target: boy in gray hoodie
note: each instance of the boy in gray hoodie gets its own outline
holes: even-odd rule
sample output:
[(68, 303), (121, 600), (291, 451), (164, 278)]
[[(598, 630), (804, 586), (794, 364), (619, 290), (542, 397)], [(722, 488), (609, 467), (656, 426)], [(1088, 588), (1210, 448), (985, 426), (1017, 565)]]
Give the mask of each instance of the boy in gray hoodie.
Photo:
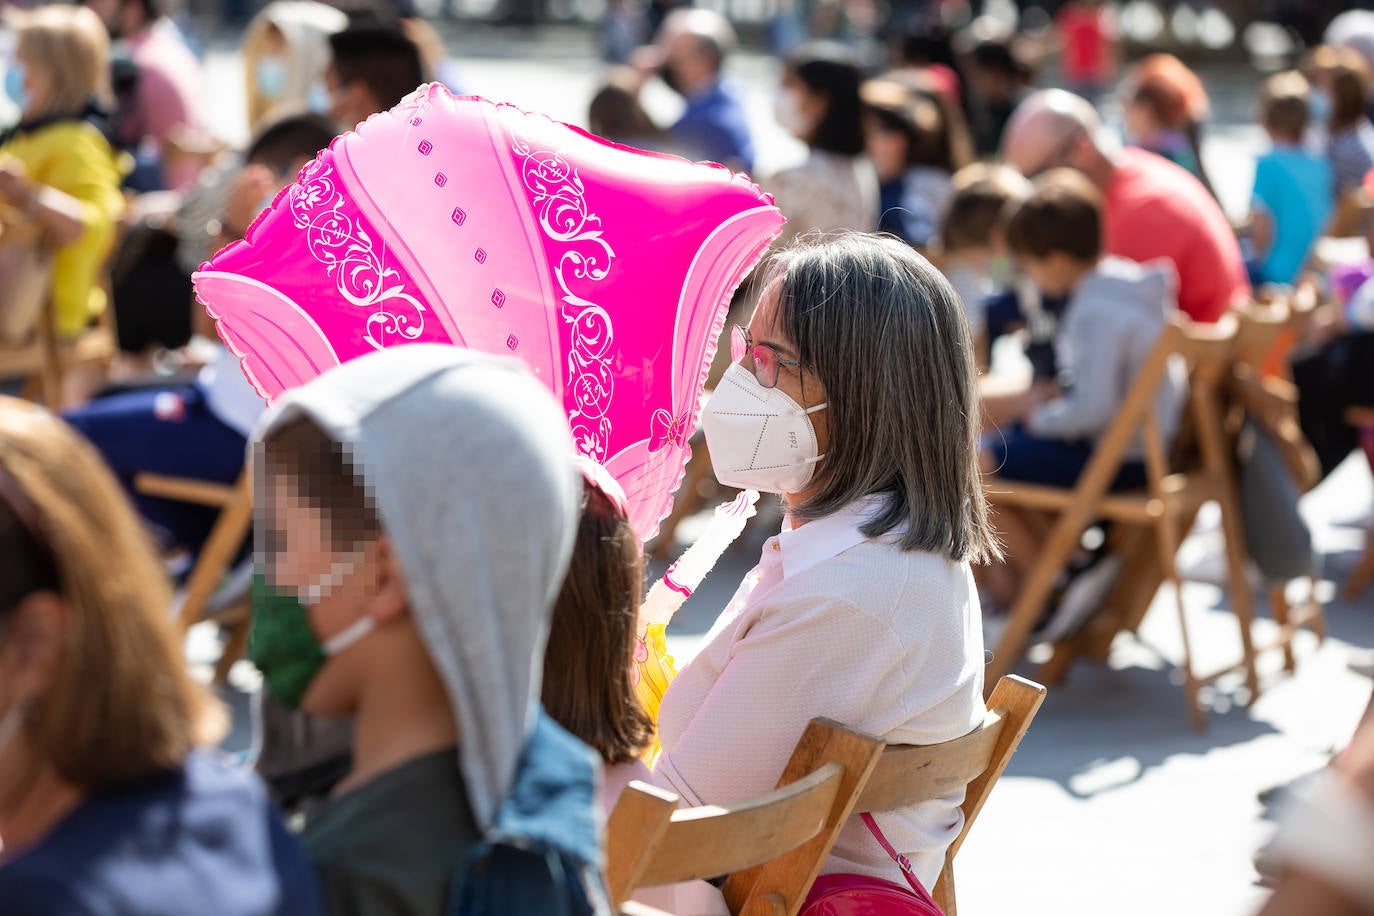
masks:
[[(984, 472), (1001, 478), (1060, 487), (1074, 487), (1097, 442), (1116, 416), (1138, 374), (1176, 308), (1174, 271), (1167, 259), (1142, 264), (1103, 255), (1101, 194), (1078, 171), (1055, 170), (1038, 179), (1031, 195), (1011, 210), (1005, 229), (1006, 243), (1020, 271), (1037, 286), (1046, 300), (1068, 297), (1053, 341), (1059, 378), (1055, 386), (1038, 386), (1027, 393), (1015, 425), (994, 436), (983, 454)], [(1003, 509), (997, 525), (1009, 551), (1011, 577), (993, 576), (987, 584), (992, 600), (1009, 606), (1022, 579), (1034, 565), (1038, 540), (1025, 520)], [(1186, 382), (1186, 368), (1176, 356), (1154, 400), (1166, 444), (1177, 432)], [(1137, 489), (1146, 483), (1139, 435), (1128, 450), (1112, 489)]]

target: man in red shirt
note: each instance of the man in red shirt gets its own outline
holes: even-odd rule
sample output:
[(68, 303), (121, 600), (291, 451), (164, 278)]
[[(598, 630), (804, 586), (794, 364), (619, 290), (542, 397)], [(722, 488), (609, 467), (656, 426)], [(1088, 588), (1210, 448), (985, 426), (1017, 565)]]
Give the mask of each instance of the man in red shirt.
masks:
[(1251, 294), (1240, 246), (1224, 213), (1202, 184), (1184, 169), (1152, 153), (1132, 148), (1106, 149), (1099, 139), (1101, 125), (1093, 105), (1080, 97), (1058, 89), (1034, 93), (1019, 105), (1006, 129), (1003, 150), (1005, 160), (1030, 178), (1055, 167), (1071, 167), (1083, 173), (1100, 188), (1104, 197), (1104, 246), (1107, 253), (1140, 262), (1165, 257), (1173, 261), (1179, 280), (1178, 307), (1196, 322), (1215, 322), (1233, 305)]

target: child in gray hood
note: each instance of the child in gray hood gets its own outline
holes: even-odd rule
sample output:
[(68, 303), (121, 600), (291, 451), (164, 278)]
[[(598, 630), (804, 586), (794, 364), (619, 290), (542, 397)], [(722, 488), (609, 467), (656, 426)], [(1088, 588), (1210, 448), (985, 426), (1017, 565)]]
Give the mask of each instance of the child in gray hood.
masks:
[(439, 345), (407, 345), (359, 357), (284, 395), (260, 423), (255, 435), (255, 509), (261, 579), (255, 586), (251, 653), (274, 700), (318, 716), (353, 718), (352, 770), (307, 822), (302, 839), (319, 875), (327, 910), (350, 914), (564, 913), (581, 916), (605, 911), (594, 797), (599, 768), (590, 751), (553, 724), (539, 707), (542, 661), (551, 612), (570, 554), (580, 503), (566, 418), (547, 390), (518, 362)]

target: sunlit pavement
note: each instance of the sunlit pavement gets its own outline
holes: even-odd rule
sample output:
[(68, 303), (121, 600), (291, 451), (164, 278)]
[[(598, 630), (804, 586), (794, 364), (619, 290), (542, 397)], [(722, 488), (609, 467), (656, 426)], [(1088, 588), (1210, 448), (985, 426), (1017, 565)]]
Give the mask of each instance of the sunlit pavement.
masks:
[[(1265, 691), (1249, 710), (1233, 704), (1236, 681), (1224, 681), (1211, 694), (1207, 731), (1192, 732), (1174, 662), (1180, 657), (1177, 625), (1166, 589), (1137, 638), (1121, 637), (1107, 666), (1085, 664), (1053, 691), (971, 835), (957, 865), (960, 912), (969, 916), (1010, 913), (1142, 916), (1160, 911), (1225, 916), (1254, 912), (1265, 894), (1255, 883), (1250, 857), (1270, 832), (1255, 793), (1312, 770), (1346, 741), (1370, 693), (1371, 683), (1345, 668), (1352, 647), (1374, 647), (1374, 591), (1359, 602), (1332, 601), (1328, 608), (1330, 638), (1319, 648), (1309, 635), (1298, 641), (1298, 674), (1285, 676), (1277, 653), (1262, 659)], [(594, 59), (590, 34), (561, 29), (534, 41), (519, 33), (449, 27), (445, 33), (461, 60), (465, 89), (580, 124), (602, 68)], [(1258, 78), (1249, 72), (1207, 73), (1219, 125), (1210, 131), (1206, 158), (1227, 210), (1238, 218), (1245, 209), (1260, 134), (1248, 121)], [(1361, 546), (1374, 495), (1368, 468), (1356, 457), (1304, 501), (1325, 559), (1323, 593), (1333, 597)], [(734, 71), (758, 130), (761, 174), (797, 159), (802, 150), (773, 124), (771, 115), (776, 66), (760, 56), (738, 58)], [(672, 626), (672, 647), (682, 659), (689, 656), (757, 554), (758, 536), (727, 556)], [(1185, 589), (1202, 668), (1238, 658), (1234, 619), (1222, 609), (1225, 593), (1213, 585), (1193, 583)], [(232, 48), (216, 44), (208, 57), (217, 129), (230, 139), (242, 139), (242, 80)], [(672, 117), (677, 103), (666, 88), (650, 85), (647, 105), (661, 120)], [(243, 747), (247, 737), (246, 697), (237, 693), (234, 747)], [(251, 688), (252, 674), (241, 664), (235, 682)]]

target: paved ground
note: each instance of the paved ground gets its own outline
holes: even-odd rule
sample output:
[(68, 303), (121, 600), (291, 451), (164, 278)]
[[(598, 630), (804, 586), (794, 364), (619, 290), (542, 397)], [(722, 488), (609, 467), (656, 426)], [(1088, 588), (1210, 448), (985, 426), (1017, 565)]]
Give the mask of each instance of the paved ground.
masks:
[[(1162, 594), (1139, 639), (1120, 639), (1108, 666), (1084, 666), (1052, 694), (960, 856), (958, 886), (963, 914), (1153, 914), (1164, 908), (1183, 914), (1236, 915), (1254, 912), (1264, 893), (1253, 885), (1250, 856), (1270, 830), (1255, 799), (1256, 791), (1314, 769), (1347, 738), (1370, 693), (1371, 683), (1345, 670), (1350, 648), (1374, 646), (1374, 594), (1357, 603), (1333, 601), (1329, 608), (1331, 637), (1322, 648), (1303, 640), (1296, 677), (1282, 676), (1276, 658), (1265, 659), (1265, 693), (1249, 710), (1232, 704), (1233, 683), (1222, 683), (1212, 697), (1214, 709), (1205, 734), (1191, 732), (1173, 663), (1178, 657), (1177, 626)], [(567, 30), (533, 43), (518, 32), (452, 29), (449, 43), (458, 50), (469, 91), (516, 103), (580, 123), (600, 72), (586, 34)], [(1212, 130), (1207, 159), (1228, 209), (1238, 216), (1245, 205), (1259, 135), (1246, 123), (1257, 76), (1237, 70), (1206, 74), (1220, 126)], [(1324, 594), (1333, 595), (1361, 544), (1374, 493), (1367, 467), (1353, 459), (1305, 501), (1325, 558)], [(673, 625), (674, 650), (689, 656), (756, 554), (756, 543), (742, 546), (727, 558)], [(771, 61), (749, 56), (735, 70), (760, 129), (760, 172), (768, 172), (798, 156), (801, 150), (772, 124), (771, 103), (776, 71)], [(1232, 659), (1237, 651), (1233, 620), (1222, 609), (1223, 593), (1199, 582), (1185, 589), (1204, 666)], [(209, 58), (220, 128), (229, 137), (242, 136), (238, 65), (230, 49), (218, 47)], [(647, 103), (656, 116), (671, 118), (676, 102), (666, 90), (653, 85)], [(229, 745), (242, 747), (247, 738), (246, 696), (233, 694), (238, 728)], [(241, 667), (239, 683), (251, 687), (252, 676)]]

